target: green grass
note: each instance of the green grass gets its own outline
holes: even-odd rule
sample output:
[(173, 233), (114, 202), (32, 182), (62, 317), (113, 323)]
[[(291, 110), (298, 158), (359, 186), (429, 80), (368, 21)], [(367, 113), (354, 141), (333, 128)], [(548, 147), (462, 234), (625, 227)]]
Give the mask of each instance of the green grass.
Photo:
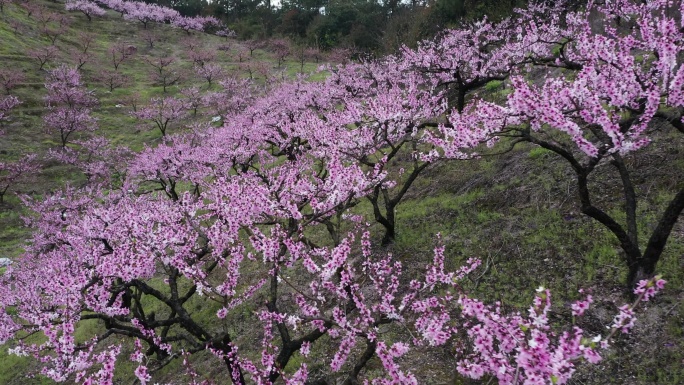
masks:
[(503, 81), (497, 80), (492, 80), (485, 85), (485, 90), (490, 92), (494, 92), (502, 88), (503, 84), (504, 84)]
[(534, 148), (530, 150), (528, 155), (531, 160), (541, 160), (554, 155), (551, 151), (541, 147), (534, 147)]

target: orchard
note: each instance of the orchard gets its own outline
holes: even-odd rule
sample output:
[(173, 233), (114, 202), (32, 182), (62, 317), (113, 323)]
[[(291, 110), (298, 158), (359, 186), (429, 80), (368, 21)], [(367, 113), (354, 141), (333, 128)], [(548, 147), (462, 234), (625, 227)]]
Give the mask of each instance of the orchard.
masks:
[[(194, 74), (174, 70), (174, 56), (143, 58), (155, 86), (163, 88), (163, 96), (150, 98), (129, 113), (132, 122), (158, 138), (138, 152), (116, 145), (96, 132), (99, 125), (93, 111), (100, 104), (76, 67), (63, 64), (46, 70), (44, 130), (58, 139), (48, 158), (76, 167), (86, 177), (44, 196), (21, 195), (31, 236), (22, 253), (0, 276), (0, 342), (11, 354), (35, 358), (43, 376), (60, 383), (115, 384), (120, 365), (132, 368), (139, 384), (154, 383), (153, 374), (174, 363), (182, 363), (173, 383), (292, 384), (428, 384), (414, 364), (424, 355), (442, 354), (444, 373), (453, 373), (456, 383), (567, 384), (581, 367), (600, 363), (620, 336), (632, 332), (646, 302), (669, 288), (659, 270), (684, 208), (684, 187), (679, 179), (653, 220), (647, 223), (640, 217), (645, 204), (636, 186), (659, 178), (631, 169), (630, 155), (647, 150), (660, 135), (684, 135), (683, 1), (613, 0), (572, 7), (558, 2), (533, 3), (503, 21), (478, 20), (382, 58), (321, 67), (322, 79), (290, 78), (279, 72), (292, 50), (287, 40), (271, 40), (276, 69), (264, 68), (264, 82), (242, 76), (232, 76), (189, 39), (185, 46)], [(605, 229), (620, 250), (624, 292), (606, 327), (588, 330), (581, 321), (594, 301), (594, 294), (581, 290), (574, 301), (556, 302), (554, 292), (542, 286), (517, 311), (499, 302), (481, 300), (469, 291), (489, 267), (485, 257), (473, 255), (455, 267), (442, 235), (434, 234), (428, 255), (404, 255), (392, 247), (403, 230), (396, 214), (413, 189), (436, 167), (498, 157), (521, 146), (538, 147), (571, 170), (563, 176), (572, 187), (577, 209), (591, 227)], [(123, 0), (67, 1), (66, 8), (94, 23), (107, 12), (116, 11), (148, 32), (155, 23), (168, 23), (188, 35), (209, 30), (224, 38), (232, 33), (213, 17), (187, 17), (162, 6)], [(122, 42), (107, 49), (105, 90), (126, 89), (128, 82), (114, 82), (136, 56)], [(17, 180), (38, 170), (35, 154), (0, 164), (0, 201)], [(22, 106), (12, 94), (17, 75), (2, 71), (7, 96), (0, 96), (0, 124)], [(605, 194), (593, 185), (611, 174), (618, 194)], [(195, 86), (167, 96), (184, 77), (198, 75)], [(197, 362), (223, 367), (221, 379), (203, 373)], [(32, 53), (41, 69), (53, 59), (46, 48)], [(237, 67), (265, 44), (249, 41)], [(85, 336), (78, 331), (86, 322), (97, 322), (96, 331)], [(489, 91), (495, 86), (505, 90), (495, 97)]]

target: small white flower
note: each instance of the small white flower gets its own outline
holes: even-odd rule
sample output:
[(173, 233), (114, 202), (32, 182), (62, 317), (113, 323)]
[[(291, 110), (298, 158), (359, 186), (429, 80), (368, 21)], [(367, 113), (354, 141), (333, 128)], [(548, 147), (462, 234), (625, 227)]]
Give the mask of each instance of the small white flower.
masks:
[(8, 354), (13, 355), (15, 355), (21, 357), (28, 356), (28, 352), (25, 351), (22, 347), (18, 346), (19, 347), (8, 349)]
[(301, 320), (298, 316), (294, 315), (289, 315), (287, 318), (286, 322), (294, 328), (292, 329), (296, 331), (298, 322)]

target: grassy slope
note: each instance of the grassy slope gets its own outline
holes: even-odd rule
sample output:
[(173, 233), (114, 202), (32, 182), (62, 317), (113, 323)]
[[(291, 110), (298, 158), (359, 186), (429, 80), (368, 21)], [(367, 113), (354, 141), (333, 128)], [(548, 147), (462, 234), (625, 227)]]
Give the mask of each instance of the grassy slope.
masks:
[[(467, 285), (478, 297), (501, 301), (507, 308), (525, 310), (536, 286), (549, 286), (561, 304), (575, 298), (578, 287), (591, 288), (597, 300), (595, 310), (589, 313), (582, 326), (598, 334), (611, 319), (616, 303), (622, 302), (622, 283), (626, 274), (614, 237), (578, 212), (571, 170), (553, 155), (535, 148), (521, 146), (505, 155), (468, 162), (448, 162), (431, 166), (417, 182), (398, 209), (398, 238), (393, 251), (410, 266), (421, 265), (413, 262), (429, 258), (435, 235), (439, 231), (445, 241), (452, 268), (472, 256), (482, 258), (486, 267), (481, 276)], [(682, 366), (684, 355), (684, 293), (684, 233), (680, 223), (659, 268), (669, 281), (667, 292), (649, 307), (649, 315), (640, 323), (635, 334), (618, 340), (606, 361), (597, 368), (583, 370), (576, 383), (652, 383), (675, 384), (684, 381)], [(109, 12), (105, 18), (88, 22), (81, 14), (72, 14), (71, 32), (57, 41), (62, 55), (58, 62), (69, 62), (68, 49), (78, 45), (76, 31), (90, 31), (98, 36), (93, 52), (100, 59), (114, 40), (124, 40), (138, 47), (137, 58), (123, 64), (122, 70), (133, 78), (132, 86), (111, 93), (91, 79), (97, 70), (110, 64), (87, 63), (84, 69), (84, 77), (102, 103), (96, 114), (100, 120), (100, 134), (138, 150), (145, 143), (155, 143), (161, 134), (148, 128), (141, 128), (127, 113), (128, 109), (115, 107), (127, 96), (137, 91), (143, 100), (163, 93), (148, 80), (149, 69), (141, 57), (172, 51), (179, 55), (179, 67), (192, 68), (179, 46), (186, 34), (163, 25), (154, 27), (164, 39), (150, 50), (138, 36), (141, 26), (122, 21), (117, 14)], [(45, 153), (56, 145), (55, 138), (44, 133), (41, 117), (44, 71), (39, 71), (36, 62), (25, 55), (26, 50), (49, 44), (39, 33), (36, 22), (11, 4), (0, 17), (0, 63), (25, 70), (27, 81), (14, 93), (24, 101), (5, 128), (7, 135), (0, 140), (0, 156), (11, 159), (27, 152)], [(639, 207), (643, 223), (650, 223), (663, 208), (684, 169), (679, 153), (684, 147), (681, 138), (662, 137), (647, 150), (630, 156), (629, 163), (646, 178), (639, 181), (638, 193), (647, 203)], [(28, 232), (20, 226), (18, 198), (8, 194), (6, 206), (0, 207), (0, 256), (17, 256)], [(14, 191), (44, 193), (80, 177), (72, 168), (47, 161), (41, 175), (32, 176)], [(426, 354), (424, 360), (412, 364), (426, 383), (445, 383), (451, 371), (448, 350)], [(23, 376), (33, 371), (32, 361), (0, 353), (0, 384), (27, 383)], [(598, 176), (594, 185), (599, 200), (617, 213), (620, 193), (608, 177)], [(178, 367), (176, 362), (157, 375), (154, 380), (170, 381)], [(205, 46), (217, 46), (225, 42), (212, 36), (198, 35)], [(24, 29), (16, 36), (8, 24), (9, 19), (22, 21)], [(570, 317), (567, 308), (558, 307), (552, 317), (561, 320)], [(237, 68), (232, 58), (218, 54), (226, 69)], [(203, 368), (199, 359), (196, 365), (210, 375), (221, 376), (221, 368)], [(42, 4), (61, 14), (63, 5), (41, 0)], [(84, 337), (98, 326), (93, 322), (78, 329)], [(183, 84), (207, 86), (201, 80), (190, 77)], [(128, 368), (123, 364), (121, 383), (132, 383), (132, 378), (123, 374)], [(269, 60), (269, 53), (256, 52), (257, 60)], [(216, 309), (198, 308), (208, 318)], [(46, 382), (39, 375), (29, 383)], [(299, 66), (289, 62), (289, 74)], [(367, 210), (367, 204), (360, 204), (358, 210)]]

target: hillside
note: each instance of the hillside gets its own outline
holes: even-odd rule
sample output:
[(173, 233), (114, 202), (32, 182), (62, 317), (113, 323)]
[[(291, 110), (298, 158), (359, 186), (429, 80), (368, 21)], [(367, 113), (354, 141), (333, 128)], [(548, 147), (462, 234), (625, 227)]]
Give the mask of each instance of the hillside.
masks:
[[(291, 77), (299, 72), (300, 66), (293, 55), (278, 69), (274, 55), (259, 48), (250, 55), (249, 49), (236, 40), (195, 32), (191, 35), (167, 25), (151, 24), (147, 29), (140, 23), (123, 20), (118, 13), (108, 10), (106, 16), (89, 21), (80, 12), (65, 12), (63, 3), (48, 1), (36, 1), (36, 9), (44, 9), (45, 17), (35, 13), (29, 17), (26, 10), (9, 3), (2, 14), (0, 57), (4, 70), (20, 72), (22, 81), (10, 93), (20, 98), (21, 104), (12, 111), (10, 120), (1, 123), (6, 132), (0, 144), (3, 159), (16, 159), (27, 153), (44, 154), (59, 147), (59, 134), (47, 134), (42, 118), (47, 91), (45, 87), (47, 71), (63, 64), (75, 66), (83, 64), (80, 70), (83, 82), (100, 102), (93, 112), (99, 127), (95, 134), (109, 139), (113, 146), (125, 146), (139, 151), (145, 143), (152, 144), (162, 138), (153, 123), (139, 121), (130, 115), (136, 106), (146, 105), (153, 97), (180, 96), (182, 90), (197, 87), (198, 93), (219, 92), (241, 92), (233, 89), (224, 90), (215, 78), (211, 87), (194, 69), (201, 60), (222, 67), (223, 76), (245, 78), (251, 71), (256, 82), (263, 84), (268, 78)], [(10, 187), (10, 191), (40, 193), (53, 190), (77, 177), (73, 170), (53, 160), (45, 159), (39, 174), (33, 176), (34, 180)], [(21, 223), (16, 214), (19, 203), (14, 194), (8, 193), (2, 218), (3, 224), (0, 228), (0, 254), (12, 257), (20, 252), (22, 234), (16, 235)], [(155, 70), (148, 62), (161, 59), (174, 61), (168, 68), (176, 76), (181, 76), (165, 93), (161, 84), (151, 77)], [(50, 15), (60, 19), (46, 22), (47, 29), (59, 30), (62, 22), (66, 25), (65, 30), (59, 33), (54, 46), (57, 50), (41, 69), (39, 60), (31, 56), (32, 52), (40, 53), (52, 45), (44, 31), (42, 18), (50, 21)], [(120, 64), (120, 70), (115, 70), (110, 49), (120, 43), (133, 53)], [(170, 132), (174, 132), (190, 123), (192, 119), (173, 122)], [(206, 108), (201, 111), (202, 118), (206, 123), (216, 114)], [(316, 70), (316, 63), (306, 63), (302, 70), (306, 73)], [(76, 133), (74, 139), (84, 139), (89, 136)]]
[[(124, 146), (136, 153), (173, 144), (163, 136), (187, 133), (192, 140), (215, 140), (195, 147), (201, 162), (215, 155), (212, 151), (222, 146), (220, 126), (231, 126), (222, 117), (238, 117), (226, 104), (251, 93), (265, 111), (299, 100), (296, 92), (278, 99), (257, 98), (286, 79), (293, 79), (301, 72), (314, 74), (310, 80), (320, 82), (332, 74), (315, 72), (318, 63), (300, 63), (292, 53), (280, 64), (277, 43), (251, 50), (247, 43), (196, 32), (189, 35), (168, 25), (155, 24), (147, 27), (124, 20), (114, 10), (90, 21), (80, 13), (67, 13), (62, 3), (40, 0), (35, 2), (61, 18), (43, 19), (14, 4), (6, 4), (0, 18), (0, 61), (2, 69), (20, 70), (24, 77), (11, 92), (22, 101), (0, 125), (0, 161), (13, 161), (29, 153), (38, 155), (39, 172), (32, 172), (11, 186), (0, 207), (0, 257), (19, 258), (32, 234), (20, 217), (30, 214), (17, 195), (26, 194), (40, 203), (66, 186), (89, 187), (91, 175), (79, 168), (80, 162), (60, 162), (60, 138), (44, 129), (46, 75), (61, 64), (79, 65), (84, 86), (99, 100), (93, 111), (98, 127), (94, 132), (76, 132), (65, 147), (79, 152), (78, 158), (91, 160), (81, 141), (98, 135), (109, 140), (108, 148)], [(380, 247), (384, 226), (374, 221), (371, 200), (362, 197), (345, 207), (345, 215), (360, 215), (370, 223), (369, 231), (376, 253), (389, 253), (404, 265), (405, 280), (420, 276), (424, 265), (431, 262), (438, 233), (445, 247), (446, 269), (456, 270), (472, 257), (481, 259), (483, 264), (460, 285), (465, 292), (490, 304), (498, 300), (505, 311), (526, 313), (539, 285), (550, 289), (555, 302), (549, 316), (552, 324), (565, 325), (574, 321), (568, 304), (579, 299), (578, 288), (593, 294), (592, 308), (577, 324), (592, 335), (604, 333), (622, 303), (629, 299), (625, 286), (629, 272), (621, 246), (608, 229), (582, 213), (576, 178), (570, 164), (553, 152), (526, 142), (514, 145), (505, 138), (492, 147), (479, 149), (481, 156), (465, 160), (442, 158), (427, 164), (396, 207), (396, 238)], [(684, 221), (677, 221), (656, 270), (669, 282), (661, 295), (638, 310), (636, 327), (631, 334), (618, 335), (598, 365), (580, 365), (570, 384), (680, 384), (684, 378)], [(649, 131), (651, 142), (647, 147), (624, 154), (624, 164), (630, 169), (639, 203), (636, 209), (641, 238), (646, 240), (674, 195), (682, 188), (684, 136), (654, 122)], [(422, 346), (419, 354), (401, 361), (425, 384), (475, 384), (494, 379), (470, 380), (455, 374), (454, 354), (459, 344), (453, 343), (432, 349)], [(248, 328), (269, 296), (264, 289), (230, 313), (220, 326), (229, 329), (249, 358), (257, 362), (263, 330)], [(156, 97), (175, 97), (188, 101), (215, 92), (219, 104), (200, 104), (172, 121), (164, 134), (152, 121), (131, 116)], [(619, 220), (624, 220), (621, 181), (608, 161), (595, 168), (589, 185), (595, 204)], [(185, 367), (179, 358), (152, 374), (152, 383), (184, 381), (180, 374), (191, 366), (202, 378), (228, 384), (229, 370), (215, 362), (208, 351), (192, 356)], [(0, 353), (0, 384), (52, 383), (39, 373), (35, 359), (8, 355), (4, 344)], [(415, 155), (423, 144), (401, 148), (388, 164), (388, 175), (403, 183), (418, 164)], [(333, 351), (314, 347), (308, 361), (309, 372), (330, 381), (339, 380), (328, 373)], [(213, 326), (222, 305), (194, 297), (187, 305), (199, 320)], [(475, 94), (487, 100), (502, 101), (512, 92), (508, 81), (491, 81)], [(66, 28), (55, 37), (56, 56), (43, 66), (31, 55), (50, 46), (50, 33), (41, 32), (43, 22), (50, 29)], [(80, 343), (105, 330), (103, 320), (80, 320), (75, 337)], [(114, 383), (137, 383), (133, 371), (138, 364), (124, 358), (118, 366)], [(245, 262), (241, 290), (259, 280), (259, 258)], [(251, 167), (275, 170), (297, 151), (305, 152), (306, 143), (299, 148), (286, 147), (268, 167), (257, 161)], [(325, 225), (333, 226), (334, 219), (302, 232), (317, 246), (328, 243)], [(295, 266), (291, 272), (293, 289), (283, 298), (295, 298), (297, 287), (309, 285), (303, 268)], [(155, 63), (168, 59), (170, 85), (151, 77)], [(197, 75), (196, 66), (220, 66), (222, 83)], [(396, 340), (413, 336), (409, 327), (388, 328), (382, 332)], [(383, 375), (380, 359), (372, 359), (365, 370), (369, 379)], [(200, 184), (190, 178), (179, 183), (178, 191), (191, 196)], [(305, 359), (298, 352), (283, 370), (291, 375)], [(149, 279), (151, 287), (162, 289), (169, 281), (162, 273)], [(134, 158), (134, 154), (101, 160), (107, 168), (117, 168), (117, 160)], [(163, 305), (143, 300), (147, 312), (164, 314)], [(343, 109), (334, 103), (332, 108), (321, 107), (309, 120)], [(135, 351), (130, 341), (116, 336), (126, 357)], [(116, 43), (129, 55), (115, 69)], [(224, 168), (227, 179), (240, 173), (238, 162)], [(341, 222), (341, 210), (336, 222), (339, 233), (357, 225)], [(217, 164), (206, 179), (220, 179), (222, 163)], [(245, 230), (235, 239), (254, 239), (255, 235)], [(248, 231), (264, 230), (270, 223), (259, 223)], [(106, 193), (90, 203), (95, 206), (108, 199)], [(115, 187), (126, 177), (114, 173)], [(241, 193), (247, 197), (260, 191), (256, 188)], [(115, 74), (125, 81), (112, 87)], [(358, 347), (351, 355), (359, 358), (363, 351)], [(193, 281), (178, 281), (185, 290)], [(35, 336), (26, 336), (30, 342), (43, 341)], [(236, 122), (252, 129), (247, 119)], [(530, 73), (530, 83), (542, 81)], [(312, 163), (326, 153), (314, 153)], [(253, 119), (254, 132), (262, 121)], [(251, 253), (258, 246), (251, 245), (244, 248)], [(200, 222), (210, 228), (212, 219)], [(337, 339), (325, 336), (330, 345)], [(251, 142), (240, 144), (249, 150)], [(177, 219), (178, 231), (184, 219)], [(198, 216), (211, 209), (201, 208)]]
[[(85, 140), (96, 136), (106, 138), (112, 147), (122, 146), (137, 152), (147, 145), (155, 147), (163, 138), (153, 122), (136, 119), (130, 114), (156, 97), (183, 96), (182, 91), (196, 86), (196, 94), (221, 93), (228, 95), (246, 92), (242, 89), (223, 88), (217, 80), (254, 78), (256, 88), (272, 80), (316, 71), (318, 64), (312, 62), (300, 63), (293, 54), (279, 66), (275, 54), (265, 50), (263, 42), (256, 49), (238, 41), (195, 31), (190, 34), (167, 25), (151, 23), (146, 29), (141, 23), (124, 20), (119, 13), (110, 10), (102, 17), (94, 17), (90, 22), (81, 12), (66, 12), (62, 2), (38, 0), (27, 4), (34, 6), (32, 15), (18, 4), (6, 3), (0, 17), (0, 69), (21, 73), (20, 82), (9, 92), (20, 99), (21, 104), (12, 110), (6, 121), (0, 121), (0, 161), (14, 161), (26, 154), (38, 154), (38, 169), (22, 176), (16, 183), (12, 183), (0, 206), (0, 257), (13, 259), (19, 256), (30, 233), (20, 216), (26, 214), (18, 195), (25, 194), (35, 197), (45, 196), (68, 185), (77, 186), (84, 184), (86, 176), (76, 166), (62, 163), (49, 153), (60, 150), (59, 133), (48, 133), (43, 122), (47, 91), (45, 86), (48, 71), (62, 65), (79, 66), (84, 85), (100, 102), (92, 111), (99, 127), (93, 132), (75, 133), (72, 140)], [(34, 371), (29, 359), (7, 355), (5, 349), (0, 354), (0, 384), (27, 383), (26, 375)], [(173, 122), (169, 127), (169, 134), (185, 131), (190, 123), (212, 124), (212, 118), (219, 113), (208, 107), (201, 107), (199, 112)], [(180, 78), (164, 92), (163, 87), (152, 75), (155, 70), (149, 63), (162, 58), (174, 61), (168, 68)], [(221, 68), (221, 74), (215, 76), (211, 85), (194, 69), (201, 60)], [(120, 43), (133, 54), (124, 59), (116, 71), (110, 48)], [(41, 61), (31, 56), (32, 52), (41, 53), (51, 45), (57, 50), (41, 69)], [(53, 46), (44, 26), (55, 31), (56, 40)], [(29, 380), (38, 383), (48, 381), (44, 379)], [(79, 149), (77, 145), (70, 143), (70, 148)]]

